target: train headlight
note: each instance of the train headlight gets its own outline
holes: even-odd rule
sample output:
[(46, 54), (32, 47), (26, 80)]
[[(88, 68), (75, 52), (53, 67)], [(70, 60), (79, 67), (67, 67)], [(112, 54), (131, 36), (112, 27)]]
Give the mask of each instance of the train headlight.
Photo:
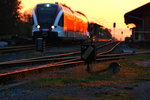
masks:
[(36, 25), (36, 26), (39, 30), (40, 26), (40, 25)]
[(56, 26), (52, 25), (54, 26), (51, 26), (52, 29), (56, 28)]
[(46, 7), (50, 7), (50, 4), (46, 4)]

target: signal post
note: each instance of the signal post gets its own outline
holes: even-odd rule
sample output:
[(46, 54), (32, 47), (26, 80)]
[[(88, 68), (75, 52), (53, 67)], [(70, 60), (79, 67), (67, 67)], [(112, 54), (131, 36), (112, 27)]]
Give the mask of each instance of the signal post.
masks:
[(85, 64), (87, 64), (87, 72), (92, 72), (93, 71), (92, 62), (94, 62), (96, 59), (96, 47), (93, 43), (93, 34), (94, 28), (92, 25), (90, 35), (90, 43), (85, 44), (81, 45), (81, 59), (85, 61)]

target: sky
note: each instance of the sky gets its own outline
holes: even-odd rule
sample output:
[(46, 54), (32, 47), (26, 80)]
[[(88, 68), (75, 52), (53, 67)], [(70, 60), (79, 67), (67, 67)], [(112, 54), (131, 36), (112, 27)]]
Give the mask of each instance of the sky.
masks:
[[(23, 12), (30, 9), (34, 8), (35, 5), (39, 3), (52, 3), (59, 2), (67, 5), (73, 9), (74, 10), (80, 11), (84, 13), (87, 17), (90, 20), (88, 21), (93, 21), (98, 23), (102, 25), (107, 28), (109, 28), (112, 30), (111, 34), (117, 38), (117, 39), (122, 40), (123, 40), (123, 38), (131, 35), (131, 32), (127, 27), (124, 22), (124, 14), (137, 8), (145, 4), (150, 2), (149, 0), (21, 0), (22, 2), (22, 9), (21, 11)], [(116, 27), (114, 30), (113, 25), (114, 21), (116, 23)], [(123, 34), (120, 33), (124, 32), (123, 33)]]

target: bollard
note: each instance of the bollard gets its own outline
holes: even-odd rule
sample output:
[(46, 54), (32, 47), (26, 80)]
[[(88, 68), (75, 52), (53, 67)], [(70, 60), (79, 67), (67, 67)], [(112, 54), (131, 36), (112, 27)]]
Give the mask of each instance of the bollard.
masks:
[(39, 52), (44, 52), (45, 48), (45, 42), (44, 38), (36, 38), (36, 51)]

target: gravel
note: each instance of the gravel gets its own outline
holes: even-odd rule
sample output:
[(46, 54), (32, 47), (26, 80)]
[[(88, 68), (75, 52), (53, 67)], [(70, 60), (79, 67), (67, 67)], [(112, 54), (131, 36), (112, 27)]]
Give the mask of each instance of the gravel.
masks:
[[(81, 88), (83, 87), (69, 86), (59, 87), (53, 86), (55, 87), (38, 88), (34, 88), (27, 85), (26, 84), (14, 87), (8, 89), (6, 88), (2, 90), (0, 90), (0, 100), (11, 100), (9, 99), (16, 100), (42, 100), (44, 98), (48, 98), (50, 96), (67, 96), (83, 98), (92, 98), (96, 97), (96, 93), (100, 91), (105, 91), (122, 90), (127, 90), (123, 88), (118, 88), (118, 86), (120, 87), (125, 86), (129, 86), (133, 85), (134, 87), (133, 88), (128, 90), (129, 92), (133, 93), (133, 95), (137, 96), (133, 99), (136, 100), (150, 100), (150, 82), (148, 81), (146, 82), (131, 83), (127, 84), (121, 84), (110, 87), (110, 86), (91, 87)], [(137, 86), (134, 86), (135, 84)]]
[(6, 89), (2, 89), (4, 90), (0, 91), (1, 92), (0, 97), (0, 99), (5, 100), (10, 99), (8, 98), (13, 98), (13, 100), (20, 100), (18, 99), (25, 100), (40, 100), (44, 98), (48, 98), (50, 96), (67, 96), (76, 97), (87, 98), (91, 98), (96, 97), (95, 93), (101, 91), (106, 91), (117, 90), (113, 87), (90, 87), (84, 88), (72, 86), (58, 87), (39, 88), (34, 88), (27, 85), (22, 85), (24, 86), (19, 86), (14, 88)]

